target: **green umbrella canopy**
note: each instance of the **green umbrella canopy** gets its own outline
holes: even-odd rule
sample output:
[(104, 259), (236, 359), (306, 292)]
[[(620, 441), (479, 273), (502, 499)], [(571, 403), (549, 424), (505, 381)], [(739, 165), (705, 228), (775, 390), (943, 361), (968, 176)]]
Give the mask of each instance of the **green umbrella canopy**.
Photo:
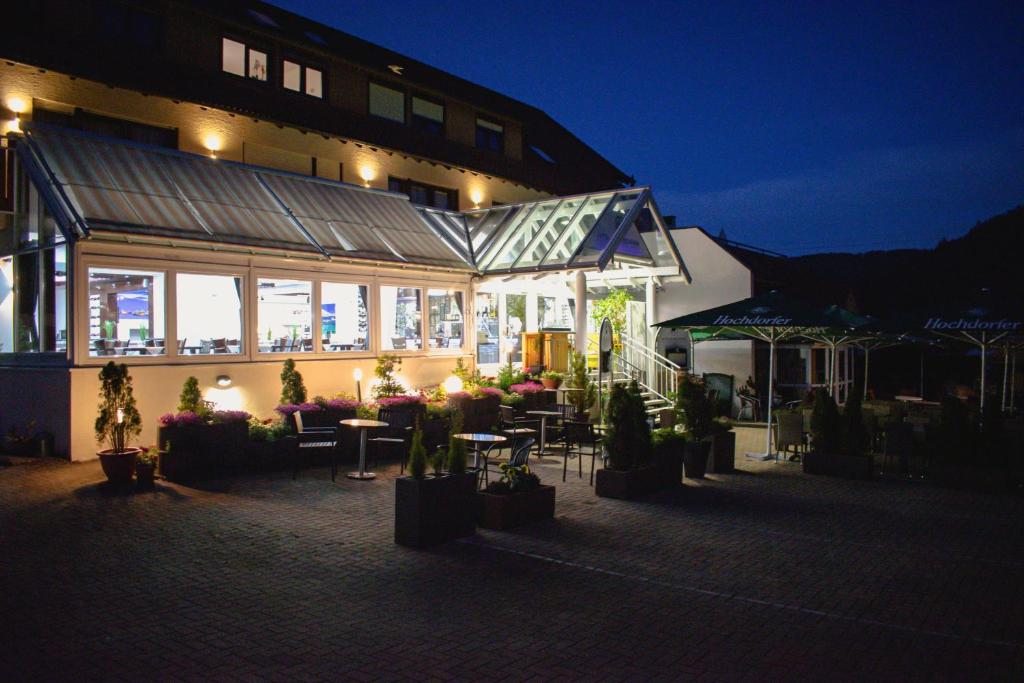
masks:
[[(725, 339), (753, 338), (765, 341), (775, 341), (805, 335), (810, 333), (821, 334), (831, 331), (842, 333), (867, 321), (847, 312), (840, 314), (830, 309), (823, 310), (777, 292), (764, 294), (721, 306), (681, 316), (655, 325), (675, 329), (688, 329), (706, 339), (710, 337)], [(845, 319), (847, 315), (858, 319), (854, 320)]]

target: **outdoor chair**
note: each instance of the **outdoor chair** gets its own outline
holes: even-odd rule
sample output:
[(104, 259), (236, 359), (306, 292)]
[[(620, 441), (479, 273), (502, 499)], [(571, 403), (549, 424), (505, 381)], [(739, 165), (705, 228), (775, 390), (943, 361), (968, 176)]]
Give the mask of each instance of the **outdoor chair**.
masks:
[[(574, 454), (578, 459), (578, 476), (582, 480), (582, 457), (588, 454), (591, 458), (590, 477), (589, 484), (593, 485), (594, 472), (596, 459), (603, 451), (602, 438), (595, 433), (593, 424), (587, 421), (567, 420), (563, 426), (563, 482), (566, 482), (568, 458)], [(584, 452), (585, 448), (589, 448), (589, 452)]]
[(400, 460), (400, 471), (404, 473), (405, 464), (411, 445), (412, 436), (415, 429), (417, 418), (422, 416), (420, 412), (406, 409), (379, 408), (376, 420), (388, 423), (388, 427), (381, 428), (374, 431), (375, 436), (368, 439), (368, 443), (374, 446), (373, 454), (375, 460), (381, 450), (397, 452)]
[(228, 345), (226, 338), (220, 338), (211, 340), (212, 352), (215, 354), (225, 354), (229, 353)]
[(500, 419), (499, 431), (504, 434), (510, 436), (513, 444), (517, 438), (525, 436), (534, 436), (539, 434), (540, 426), (540, 422), (538, 419), (528, 418), (519, 414), (511, 406), (499, 405)]
[(757, 398), (741, 395), (739, 397), (741, 407), (738, 415), (738, 419), (749, 419), (755, 421), (759, 421), (761, 412), (760, 403)]
[(777, 451), (776, 459), (779, 453), (786, 453), (792, 448), (793, 454), (789, 460), (798, 460), (805, 446), (802, 414), (792, 413), (776, 413), (777, 429), (776, 447)]
[(184, 355), (186, 343), (187, 343), (187, 338), (183, 338), (178, 341), (178, 350), (177, 348), (178, 355)]
[(301, 465), (301, 461), (304, 456), (309, 458), (311, 462), (314, 453), (329, 451), (331, 455), (332, 475), (332, 481), (335, 480), (337, 469), (337, 451), (339, 440), (339, 426), (327, 427), (321, 427), (305, 426), (303, 422), (302, 411), (296, 411), (293, 415), (295, 422), (297, 434), (297, 442), (293, 470), (293, 480), (296, 479)]
[[(532, 437), (524, 437), (519, 439), (514, 439), (509, 459), (507, 463), (512, 466), (520, 466), (527, 465), (530, 451), (535, 446), (535, 439)], [(485, 485), (489, 482), (488, 474), (491, 469), (495, 470), (495, 474), (500, 474), (500, 467), (503, 462), (491, 462), (489, 457), (490, 448), (486, 453), (482, 453), (484, 464), (482, 469), (483, 477), (482, 483)]]
[(406, 338), (401, 336), (391, 337), (392, 349), (395, 350), (403, 350), (407, 348), (406, 342)]
[(914, 438), (912, 425), (904, 422), (889, 422), (884, 429), (883, 459), (882, 470), (884, 474), (890, 462), (899, 462), (898, 471), (902, 473), (908, 473), (910, 459), (913, 449)]

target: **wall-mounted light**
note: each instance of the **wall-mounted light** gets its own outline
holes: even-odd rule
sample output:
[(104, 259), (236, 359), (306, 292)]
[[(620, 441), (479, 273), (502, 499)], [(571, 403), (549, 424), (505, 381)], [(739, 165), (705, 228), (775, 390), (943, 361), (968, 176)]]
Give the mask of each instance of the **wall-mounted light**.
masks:
[(474, 205), (474, 208), (480, 208), (480, 204), (482, 203), (484, 196), (482, 189), (478, 187), (474, 187), (470, 189), (469, 196)]
[(376, 178), (377, 171), (371, 164), (362, 164), (358, 170), (359, 176), (364, 182), (364, 187), (369, 187), (371, 182)]
[(210, 157), (215, 159), (218, 151), (222, 149), (224, 141), (220, 134), (211, 132), (206, 134), (203, 138), (202, 143), (209, 153)]
[(226, 388), (232, 386), (232, 381), (229, 375), (219, 375), (216, 379), (217, 386), (222, 388)]
[(28, 103), (26, 99), (15, 96), (5, 99), (5, 104), (7, 109), (14, 114), (13, 118), (8, 121), (4, 126), (4, 134), (13, 133), (21, 133), (20, 122), (20, 116), (28, 110)]

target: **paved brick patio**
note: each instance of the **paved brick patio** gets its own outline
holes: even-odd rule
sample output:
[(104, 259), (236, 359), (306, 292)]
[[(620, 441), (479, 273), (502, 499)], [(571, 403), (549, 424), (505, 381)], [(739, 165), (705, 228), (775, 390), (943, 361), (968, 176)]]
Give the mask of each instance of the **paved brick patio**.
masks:
[[(559, 485), (556, 520), (513, 532), (481, 532), (474, 539), (419, 553), (392, 544), (393, 469), (378, 482), (330, 481), (327, 469), (306, 471), (293, 483), (287, 473), (237, 478), (224, 493), (162, 485), (156, 493), (122, 497), (103, 496), (99, 465), (51, 461), (0, 469), (0, 680), (121, 679), (569, 679), (1021, 679), (1024, 673), (1024, 499), (939, 490), (919, 482), (848, 482), (803, 476), (796, 466), (740, 462), (744, 471), (688, 485), (683, 491), (632, 503), (597, 499), (585, 484)], [(548, 482), (561, 478), (552, 466), (539, 472)]]

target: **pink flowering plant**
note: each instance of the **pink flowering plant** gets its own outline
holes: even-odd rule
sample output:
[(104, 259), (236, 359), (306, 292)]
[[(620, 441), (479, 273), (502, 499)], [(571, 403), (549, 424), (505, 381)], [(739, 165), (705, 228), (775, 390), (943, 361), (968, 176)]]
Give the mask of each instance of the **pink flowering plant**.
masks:
[(190, 411), (181, 411), (176, 414), (172, 413), (167, 413), (159, 418), (160, 425), (166, 427), (176, 427), (193, 426), (206, 424), (206, 420), (202, 417), (194, 412)]
[(542, 384), (534, 382), (524, 382), (510, 386), (510, 391), (516, 393), (523, 395), (539, 393), (545, 390)]
[(222, 424), (230, 424), (242, 422), (246, 422), (252, 417), (249, 412), (238, 410), (218, 410), (213, 412), (211, 416), (213, 423)]
[(384, 397), (377, 400), (377, 405), (381, 407), (396, 407), (409, 406), (419, 404), (425, 404), (427, 400), (423, 397), (418, 395), (397, 395), (399, 396)]

